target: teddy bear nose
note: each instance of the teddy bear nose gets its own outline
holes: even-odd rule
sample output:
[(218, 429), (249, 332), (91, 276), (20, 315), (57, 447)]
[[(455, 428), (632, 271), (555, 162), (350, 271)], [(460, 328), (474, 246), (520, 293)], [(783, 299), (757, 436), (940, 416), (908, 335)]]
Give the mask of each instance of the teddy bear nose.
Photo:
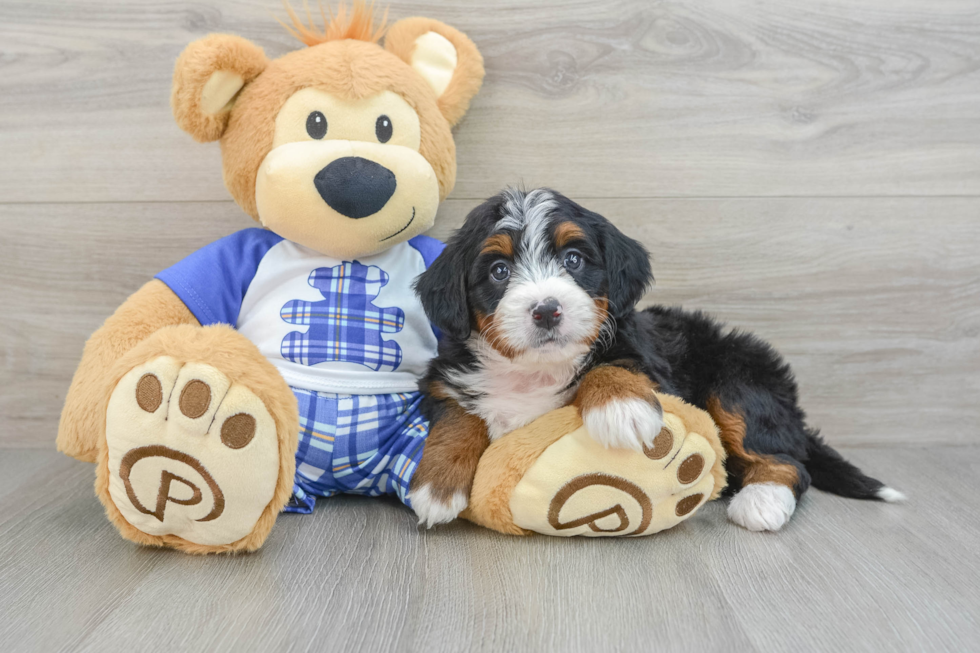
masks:
[(381, 210), (394, 193), (396, 188), (396, 177), (390, 170), (375, 162), (361, 157), (343, 157), (332, 162), (318, 172), (314, 178), (314, 184), (321, 197), (332, 209), (349, 218), (358, 219), (372, 215)]

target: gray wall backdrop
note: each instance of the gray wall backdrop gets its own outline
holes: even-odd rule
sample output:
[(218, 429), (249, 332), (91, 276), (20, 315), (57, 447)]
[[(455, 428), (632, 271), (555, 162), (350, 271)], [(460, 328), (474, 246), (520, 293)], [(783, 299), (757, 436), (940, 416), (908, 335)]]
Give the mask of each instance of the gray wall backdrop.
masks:
[[(774, 342), (794, 365), (811, 419), (833, 443), (907, 445), (977, 443), (980, 408), (980, 7), (975, 0), (837, 0), (801, 3), (710, 0), (682, 4), (642, 1), (468, 2), (392, 2), (392, 19), (418, 14), (439, 18), (467, 32), (484, 52), (486, 85), (457, 131), (459, 179), (432, 235), (446, 236), (481, 199), (514, 182), (555, 187), (606, 215), (652, 250), (658, 285), (645, 300), (702, 308)], [(85, 339), (109, 313), (153, 274), (216, 238), (253, 224), (230, 200), (222, 184), (218, 145), (197, 145), (174, 125), (168, 105), (172, 63), (187, 42), (217, 30), (249, 36), (274, 57), (298, 46), (271, 17), (284, 12), (274, 0), (215, 2), (1, 0), (0, 17), (0, 447), (53, 448), (59, 410)]]

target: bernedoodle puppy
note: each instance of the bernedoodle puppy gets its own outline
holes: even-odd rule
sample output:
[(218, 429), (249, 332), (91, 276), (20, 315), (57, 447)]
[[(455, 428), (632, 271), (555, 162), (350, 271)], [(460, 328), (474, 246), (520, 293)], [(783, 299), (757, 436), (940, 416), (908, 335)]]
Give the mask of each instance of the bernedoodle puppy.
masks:
[(806, 425), (790, 367), (771, 346), (751, 334), (725, 331), (719, 323), (703, 313), (656, 305), (638, 312), (634, 307), (653, 280), (647, 251), (601, 216), (549, 189), (526, 191), (509, 189), (474, 208), (439, 258), (415, 283), (427, 316), (442, 333), (438, 356), (419, 385), (424, 394), (423, 413), (433, 424), (421, 462), (411, 484), (410, 498), (422, 524), (451, 522), (466, 506), (478, 459), (490, 442), (551, 410), (571, 403), (577, 406), (591, 435), (606, 446), (637, 449), (651, 445), (663, 426), (661, 408), (650, 389), (673, 394), (709, 412), (717, 424), (726, 453), (731, 499), (727, 513), (733, 521), (750, 530), (779, 530), (794, 512), (798, 500), (810, 485), (845, 497), (890, 501), (902, 500), (902, 495), (852, 466)]

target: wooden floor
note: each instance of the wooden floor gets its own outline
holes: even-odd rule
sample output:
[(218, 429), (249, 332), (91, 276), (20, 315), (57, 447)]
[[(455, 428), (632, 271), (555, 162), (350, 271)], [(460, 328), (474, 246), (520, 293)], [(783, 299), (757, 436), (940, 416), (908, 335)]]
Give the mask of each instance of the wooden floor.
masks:
[(392, 0), (392, 19), (418, 14), (439, 18), (469, 33), (486, 57), (487, 81), (456, 133), (459, 178), (431, 233), (445, 237), (478, 202), (508, 184), (549, 185), (603, 213), (652, 250), (657, 286), (644, 300), (705, 309), (774, 343), (794, 366), (810, 422), (870, 472), (911, 495), (904, 506), (861, 503), (812, 492), (781, 534), (751, 534), (726, 522), (723, 504), (713, 504), (671, 532), (640, 540), (602, 541), (508, 538), (465, 524), (420, 533), (408, 511), (393, 502), (343, 497), (323, 502), (311, 517), (282, 516), (265, 548), (255, 556), (199, 558), (130, 546), (115, 533), (94, 497), (92, 468), (53, 453), (58, 414), (85, 339), (121, 302), (154, 274), (215, 239), (252, 224), (223, 189), (218, 145), (198, 145), (176, 127), (168, 105), (173, 61), (186, 44), (211, 32), (241, 33), (275, 57), (298, 47), (272, 18), (284, 15), (277, 0), (0, 0), (0, 651), (113, 650), (540, 651), (980, 651), (980, 73), (980, 4), (975, 0), (822, 0), (816, 3), (779, 0)]
[(281, 651), (583, 651), (774, 651), (980, 651), (980, 499), (974, 482), (980, 472), (980, 447), (848, 449), (845, 453), (865, 468), (879, 472), (912, 496), (906, 505), (849, 501), (814, 491), (806, 496), (789, 526), (779, 534), (750, 533), (725, 521), (724, 505), (714, 502), (672, 531), (641, 539), (605, 540), (506, 537), (463, 523), (420, 533), (410, 512), (393, 501), (342, 496), (321, 502), (312, 516), (282, 515), (265, 548), (253, 556), (196, 558), (171, 551), (140, 548), (122, 540), (107, 521), (92, 491), (93, 468), (46, 451), (6, 451), (0, 459), (0, 638), (4, 651)]

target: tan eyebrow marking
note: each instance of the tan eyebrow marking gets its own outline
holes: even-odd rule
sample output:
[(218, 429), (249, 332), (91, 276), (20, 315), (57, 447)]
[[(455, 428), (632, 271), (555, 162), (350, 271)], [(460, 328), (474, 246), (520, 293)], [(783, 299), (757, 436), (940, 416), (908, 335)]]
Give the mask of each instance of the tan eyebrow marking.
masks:
[(583, 231), (579, 226), (572, 222), (567, 221), (559, 224), (555, 231), (554, 236), (555, 244), (559, 249), (571, 242), (585, 239), (585, 235)]
[(512, 238), (506, 234), (495, 234), (487, 239), (484, 244), (481, 254), (499, 254), (512, 259), (514, 251)]

